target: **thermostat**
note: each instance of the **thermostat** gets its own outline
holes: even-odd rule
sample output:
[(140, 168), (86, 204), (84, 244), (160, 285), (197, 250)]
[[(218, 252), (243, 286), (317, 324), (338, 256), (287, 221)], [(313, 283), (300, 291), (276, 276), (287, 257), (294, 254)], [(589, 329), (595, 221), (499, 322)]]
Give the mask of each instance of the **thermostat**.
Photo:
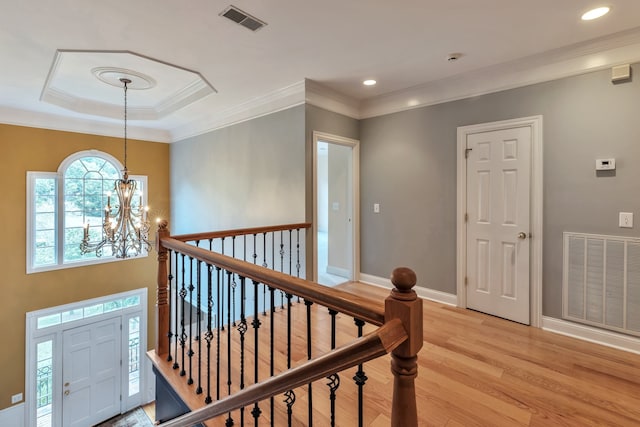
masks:
[(615, 170), (616, 166), (615, 165), (615, 161), (614, 157), (609, 159), (597, 159), (596, 162), (596, 170)]

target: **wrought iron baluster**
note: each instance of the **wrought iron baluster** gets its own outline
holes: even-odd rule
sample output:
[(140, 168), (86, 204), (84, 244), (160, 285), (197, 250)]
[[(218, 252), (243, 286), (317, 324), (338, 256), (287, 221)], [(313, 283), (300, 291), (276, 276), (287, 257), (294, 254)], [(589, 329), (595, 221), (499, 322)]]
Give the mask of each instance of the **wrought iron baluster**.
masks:
[[(353, 378), (358, 387), (358, 426), (361, 427), (363, 426), (363, 388), (368, 378), (363, 370), (363, 364), (358, 364), (358, 370)], [(358, 329), (358, 338), (362, 337), (363, 333), (363, 327), (365, 323), (362, 319), (354, 319), (356, 325)]]
[[(258, 369), (259, 365), (259, 330), (261, 323), (258, 316), (259, 310), (258, 302), (259, 288), (260, 283), (254, 280), (253, 282), (254, 288), (254, 315), (252, 323), (254, 330), (254, 383), (259, 383), (259, 373)], [(259, 418), (262, 412), (257, 401), (255, 402), (251, 413), (254, 418), (254, 423), (255, 427), (258, 427), (259, 423)]]
[[(221, 287), (221, 298), (218, 302), (218, 305), (221, 311), (221, 315), (219, 319), (219, 321), (222, 325), (221, 326), (221, 330), (224, 331), (225, 329), (225, 324), (223, 323), (224, 317), (224, 311), (225, 307), (224, 303), (225, 299), (225, 288), (223, 283)], [(222, 237), (221, 240), (221, 253), (224, 254), (225, 238), (226, 237)]]
[(202, 325), (201, 324), (201, 273), (202, 261), (198, 260), (197, 263), (197, 272), (196, 276), (197, 284), (197, 337), (196, 337), (198, 345), (198, 359), (197, 367), (198, 385), (196, 389), (196, 394), (202, 394), (202, 376), (201, 367), (202, 351), (201, 330)]
[[(167, 250), (168, 268), (169, 273), (168, 276), (168, 310), (169, 316), (171, 316), (172, 310), (172, 306), (175, 306), (175, 301), (172, 305), (172, 288), (173, 284), (172, 281), (173, 279), (171, 258), (172, 250)], [(174, 333), (171, 328), (171, 320), (169, 320), (169, 330), (167, 331), (168, 345), (167, 347), (169, 351), (168, 352), (167, 361), (169, 362), (174, 361), (171, 352), (171, 344)]]
[[(274, 338), (275, 332), (275, 326), (274, 322), (275, 318), (275, 288), (269, 286), (270, 296), (270, 377), (273, 377), (275, 373), (275, 342)], [(270, 399), (270, 410), (271, 426), (273, 427), (275, 422), (274, 411), (274, 399), (273, 395)]]
[[(233, 324), (234, 328), (236, 325), (236, 297), (235, 299), (236, 292), (235, 294), (237, 284), (236, 283), (235, 279), (233, 279), (231, 286), (231, 297), (233, 302), (232, 304), (233, 312), (232, 316)], [(232, 256), (235, 260), (236, 256), (235, 252), (236, 248), (235, 244), (236, 240), (236, 236), (232, 236)]]
[(217, 331), (216, 354), (216, 396), (217, 400), (220, 400), (220, 375), (221, 365), (220, 354), (221, 350), (220, 346), (221, 332), (221, 308), (220, 292), (222, 277), (221, 267), (216, 266), (217, 274), (216, 292), (217, 296), (217, 312), (216, 325)]
[(178, 252), (174, 252), (175, 264), (174, 268), (176, 272), (176, 280), (174, 296), (174, 328), (175, 332), (174, 349), (174, 363), (172, 367), (174, 370), (179, 368), (178, 361), (178, 343), (180, 338), (178, 329), (179, 309), (178, 300), (179, 296), (178, 285), (178, 264), (179, 256)]
[(212, 276), (213, 266), (207, 264), (207, 274), (208, 278), (207, 283), (207, 306), (208, 310), (207, 319), (207, 331), (205, 335), (205, 339), (207, 343), (207, 371), (206, 375), (207, 381), (207, 396), (204, 403), (208, 404), (212, 402), (211, 391), (211, 371), (210, 367), (211, 353), (211, 341), (213, 337), (212, 326), (212, 312), (213, 306), (212, 283)]
[[(305, 299), (307, 327), (307, 355), (309, 361), (312, 357), (312, 336), (311, 307), (314, 303), (312, 301)], [(308, 426), (313, 426), (313, 402), (312, 383), (308, 383)]]
[[(266, 259), (267, 255), (266, 250), (266, 237), (267, 233), (263, 231), (263, 262), (262, 266), (266, 269), (268, 265)], [(266, 300), (267, 286), (263, 284), (263, 315), (266, 315), (266, 305), (267, 307)]]
[(182, 269), (182, 281), (180, 293), (181, 301), (181, 313), (180, 317), (181, 331), (180, 341), (182, 361), (181, 365), (180, 376), (186, 376), (185, 365), (185, 345), (187, 337), (186, 335), (185, 318), (185, 308), (187, 292), (185, 285), (185, 255), (181, 253)]
[[(231, 390), (232, 383), (231, 370), (231, 350), (232, 344), (231, 337), (232, 333), (231, 322), (231, 298), (229, 297), (231, 293), (230, 291), (232, 278), (232, 272), (227, 270), (226, 269), (228, 293), (227, 294), (227, 324), (228, 328), (227, 335), (227, 377), (228, 395), (231, 395), (232, 391)], [(233, 426), (233, 420), (231, 416), (231, 412), (229, 412), (225, 425), (227, 427)]]
[(296, 232), (297, 236), (296, 243), (297, 258), (296, 263), (296, 277), (300, 277), (301, 262), (300, 257), (300, 229), (297, 229)]
[(189, 364), (189, 377), (187, 383), (189, 385), (193, 384), (193, 380), (192, 371), (193, 371), (192, 360), (194, 354), (193, 347), (193, 332), (192, 328), (193, 324), (193, 292), (195, 288), (193, 284), (193, 258), (189, 256), (189, 267), (190, 271), (189, 278), (190, 281), (189, 286), (189, 337), (189, 348), (188, 352)]
[[(286, 294), (287, 304), (287, 369), (291, 369), (292, 347), (292, 309), (291, 311), (292, 303), (292, 294)], [(288, 426), (292, 426), (292, 420), (293, 406), (296, 399), (295, 392), (291, 389), (285, 393), (285, 398), (284, 402), (286, 403), (287, 409)]]
[[(279, 249), (280, 258), (280, 272), (284, 273), (284, 247), (283, 232), (281, 229), (280, 234), (280, 246), (279, 244), (280, 250)], [(284, 298), (285, 294), (284, 291), (280, 291), (281, 303), (281, 309), (285, 309), (284, 302)]]
[[(330, 392), (330, 422), (332, 427), (336, 426), (335, 425), (335, 409), (336, 393), (340, 385), (340, 378), (338, 374), (334, 373), (328, 377), (329, 382), (327, 384), (329, 388)], [(336, 316), (338, 312), (329, 308), (329, 313), (331, 317), (331, 350), (335, 349), (336, 345)]]
[[(245, 335), (248, 329), (247, 325), (245, 309), (245, 289), (246, 279), (240, 275), (240, 321), (238, 326), (238, 330), (240, 334), (240, 389), (244, 389), (245, 385)], [(240, 410), (240, 425), (244, 427), (244, 415), (245, 409), (243, 406)]]

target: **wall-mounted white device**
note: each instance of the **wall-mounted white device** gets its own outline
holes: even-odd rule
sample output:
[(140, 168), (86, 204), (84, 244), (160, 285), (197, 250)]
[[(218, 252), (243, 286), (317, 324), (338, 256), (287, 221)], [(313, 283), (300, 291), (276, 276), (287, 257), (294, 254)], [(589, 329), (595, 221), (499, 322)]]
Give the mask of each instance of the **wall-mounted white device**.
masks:
[(631, 68), (629, 64), (623, 64), (625, 65), (616, 66), (612, 68), (611, 80), (613, 83), (622, 81), (627, 80), (631, 78)]
[(597, 159), (596, 162), (596, 170), (615, 170), (616, 168), (615, 162), (615, 158), (611, 158), (607, 159)]

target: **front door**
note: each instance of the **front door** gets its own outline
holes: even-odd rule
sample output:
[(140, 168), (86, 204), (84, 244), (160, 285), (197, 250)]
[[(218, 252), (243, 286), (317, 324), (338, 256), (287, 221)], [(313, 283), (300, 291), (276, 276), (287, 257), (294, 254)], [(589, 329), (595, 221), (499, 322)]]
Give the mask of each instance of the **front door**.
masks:
[(63, 422), (64, 427), (84, 427), (96, 424), (114, 416), (120, 414), (121, 373), (120, 369), (121, 357), (121, 321), (119, 317), (106, 320), (64, 331), (63, 336), (63, 404), (62, 408)]
[(529, 257), (531, 157), (532, 134), (529, 126), (467, 134), (466, 148), (467, 162), (467, 243), (466, 289), (467, 307), (490, 314), (526, 324), (530, 324), (530, 308)]

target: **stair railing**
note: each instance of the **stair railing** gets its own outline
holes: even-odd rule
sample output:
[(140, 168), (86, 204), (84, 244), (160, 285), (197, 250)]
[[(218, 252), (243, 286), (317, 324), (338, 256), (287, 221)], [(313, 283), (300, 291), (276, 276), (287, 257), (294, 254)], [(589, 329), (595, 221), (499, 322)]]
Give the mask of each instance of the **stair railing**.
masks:
[[(407, 268), (395, 269), (392, 276), (393, 290), (383, 303), (336, 289), (330, 288), (278, 271), (271, 270), (256, 262), (255, 250), (247, 262), (181, 240), (205, 240), (230, 236), (213, 233), (183, 236), (179, 239), (170, 237), (166, 222), (160, 225), (156, 241), (159, 261), (156, 354), (183, 369), (179, 374), (186, 376), (185, 365), (189, 365), (189, 385), (193, 384), (191, 363), (195, 353), (191, 340), (201, 352), (201, 343), (205, 340), (208, 348), (217, 337), (219, 346), (225, 324), (228, 331), (227, 357), (231, 357), (231, 324), (236, 324), (241, 337), (242, 350), (239, 387), (232, 391), (232, 368), (228, 367), (227, 396), (220, 394), (220, 378), (225, 374), (219, 370), (205, 373), (205, 380), (217, 375), (218, 389), (214, 400), (209, 389), (204, 406), (160, 425), (170, 427), (189, 426), (227, 413), (227, 425), (235, 425), (231, 413), (240, 410), (240, 425), (244, 425), (245, 408), (253, 408), (250, 413), (257, 425), (262, 412), (258, 402), (270, 399), (270, 425), (274, 425), (274, 396), (284, 393), (287, 398), (288, 421), (290, 426), (296, 389), (306, 385), (309, 410), (307, 425), (313, 425), (312, 382), (322, 378), (331, 379), (331, 425), (335, 425), (334, 401), (341, 370), (358, 367), (354, 379), (358, 387), (359, 425), (363, 425), (363, 388), (367, 379), (362, 364), (390, 352), (394, 383), (391, 413), (392, 427), (417, 426), (417, 414), (414, 385), (417, 374), (417, 354), (422, 345), (422, 303), (413, 289), (416, 283), (415, 273)], [(308, 361), (293, 367), (291, 361), (291, 307), (294, 295), (304, 302), (307, 312), (307, 345)], [(274, 319), (277, 308), (276, 290), (287, 298), (282, 307), (288, 317), (287, 336), (288, 354), (286, 370), (274, 372)], [(194, 289), (200, 290), (203, 283), (207, 283), (208, 312), (205, 330), (197, 328), (195, 334), (185, 332), (185, 302), (191, 304)], [(212, 288), (213, 281), (227, 291), (227, 302), (231, 302), (231, 284), (237, 281), (240, 285), (240, 318), (232, 318), (230, 306), (225, 321), (218, 318), (218, 329), (212, 327), (212, 295), (221, 296), (220, 291)], [(316, 312), (311, 309), (314, 304), (328, 308), (331, 330), (331, 348), (322, 355), (312, 355), (312, 319)], [(263, 312), (270, 311), (270, 325), (265, 325), (271, 334), (270, 372), (267, 378), (258, 374), (259, 332), (261, 325), (259, 303), (262, 294)], [(358, 337), (340, 346), (336, 346), (335, 320), (338, 314), (352, 316), (358, 328)], [(254, 330), (254, 376), (252, 384), (245, 385), (245, 335), (250, 323)], [(253, 307), (251, 323), (245, 312), (246, 292), (252, 289)], [(267, 228), (236, 230), (235, 236), (257, 235), (266, 232)], [(375, 331), (364, 334), (364, 324), (376, 325)], [(182, 306), (180, 327), (176, 319), (178, 301)], [(178, 363), (178, 341), (183, 359)], [(203, 392), (198, 378), (197, 394)], [(283, 231), (289, 226), (280, 226), (274, 231)], [(169, 301), (174, 301), (173, 312)], [(172, 342), (175, 347), (173, 355), (171, 349)], [(198, 354), (198, 367), (202, 357)]]

